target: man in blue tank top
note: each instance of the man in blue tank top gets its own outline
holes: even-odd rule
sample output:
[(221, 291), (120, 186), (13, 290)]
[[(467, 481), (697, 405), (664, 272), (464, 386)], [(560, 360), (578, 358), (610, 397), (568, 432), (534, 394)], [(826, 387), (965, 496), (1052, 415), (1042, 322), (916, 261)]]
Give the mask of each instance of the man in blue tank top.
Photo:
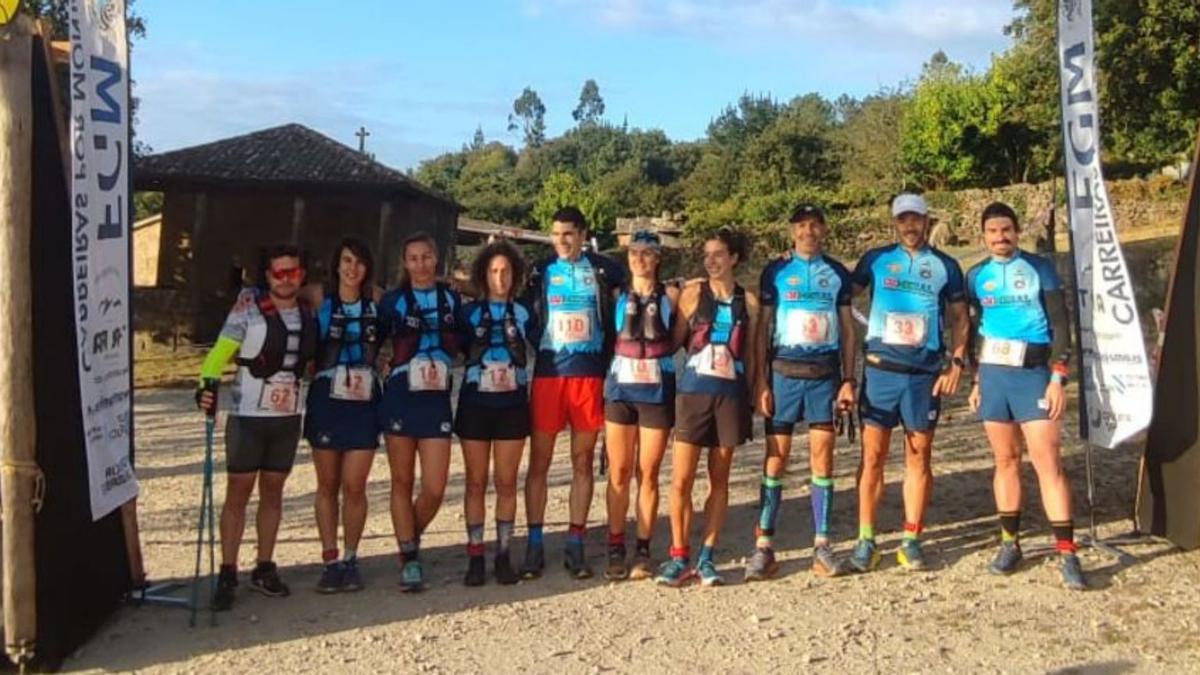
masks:
[[(849, 564), (861, 573), (875, 569), (881, 557), (875, 544), (874, 524), (884, 485), (884, 469), (893, 427), (902, 422), (905, 431), (904, 534), (896, 559), (906, 570), (926, 567), (919, 539), (926, 507), (932, 491), (931, 450), (942, 396), (956, 393), (964, 365), (969, 328), (962, 270), (955, 259), (928, 245), (929, 217), (925, 200), (916, 194), (901, 194), (893, 201), (892, 212), (899, 243), (869, 250), (859, 261), (852, 277), (856, 293), (869, 286), (871, 298), (860, 412), (863, 420), (863, 452), (859, 483), (859, 538)], [(950, 362), (943, 365), (946, 348), (943, 333), (948, 327), (950, 335)]]
[(1039, 480), (1044, 506), (1061, 560), (1062, 581), (1066, 587), (1077, 591), (1087, 587), (1074, 542), (1070, 487), (1061, 459), (1060, 421), (1066, 405), (1064, 386), (1069, 370), (1070, 338), (1064, 290), (1051, 260), (1018, 249), (1020, 231), (1016, 213), (1008, 205), (997, 202), (986, 207), (981, 218), (984, 242), (990, 257), (971, 268), (966, 277), (966, 291), (973, 310), (973, 336), (978, 338), (973, 355), (979, 366), (969, 400), (970, 407), (979, 412), (996, 461), (994, 489), (1001, 530), (1001, 546), (988, 570), (995, 574), (1013, 573), (1022, 559), (1019, 537), (1021, 506), (1021, 450), (1023, 438)]
[(789, 218), (794, 248), (787, 260), (775, 260), (766, 266), (760, 279), (761, 317), (757, 349), (769, 365), (768, 376), (757, 398), (757, 407), (764, 416), (767, 440), (761, 484), (761, 512), (756, 528), (756, 545), (745, 570), (746, 581), (769, 579), (778, 570), (773, 544), (776, 522), (782, 502), (782, 483), (790, 453), (795, 422), (807, 421), (812, 476), (810, 489), (815, 532), (812, 568), (820, 576), (835, 576), (839, 571), (829, 540), (831, 510), (835, 408), (850, 409), (855, 399), (856, 328), (850, 309), (852, 279), (844, 266), (822, 252), (827, 230), (824, 213), (816, 206), (800, 205)]

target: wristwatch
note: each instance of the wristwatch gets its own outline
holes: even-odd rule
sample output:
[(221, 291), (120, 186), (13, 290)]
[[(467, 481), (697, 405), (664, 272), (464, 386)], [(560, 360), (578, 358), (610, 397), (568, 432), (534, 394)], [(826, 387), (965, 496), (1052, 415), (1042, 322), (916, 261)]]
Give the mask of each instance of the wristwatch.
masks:
[(961, 357), (955, 356), (951, 358), (951, 365), (956, 366), (961, 369), (965, 369), (965, 362)]

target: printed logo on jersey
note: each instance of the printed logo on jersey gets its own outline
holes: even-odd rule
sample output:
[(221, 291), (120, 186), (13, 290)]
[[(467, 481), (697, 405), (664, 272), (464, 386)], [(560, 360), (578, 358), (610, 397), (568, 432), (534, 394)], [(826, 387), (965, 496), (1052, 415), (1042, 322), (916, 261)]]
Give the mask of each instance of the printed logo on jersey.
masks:
[(884, 281), (884, 285), (886, 288), (895, 289), (899, 288), (899, 279), (892, 277), (887, 277)]
[(787, 284), (791, 286), (796, 286), (800, 285), (801, 281), (798, 276), (790, 276), (786, 281)]
[(585, 285), (593, 285), (595, 282), (594, 276), (592, 274), (588, 274), (583, 276), (582, 280)]
[(563, 285), (566, 281), (565, 277), (559, 275), (555, 275), (550, 278), (551, 285), (558, 286)]
[(896, 274), (900, 273), (904, 267), (898, 263), (893, 263), (888, 265), (888, 269), (890, 273)]
[(993, 280), (989, 280), (983, 283), (983, 289), (986, 291), (994, 291), (997, 287), (997, 283)]
[(563, 296), (559, 295), (551, 295), (547, 298), (550, 305), (559, 305), (563, 304), (564, 300)]
[(800, 293), (797, 291), (786, 291), (784, 294), (784, 299), (787, 301), (798, 301), (800, 298)]
[(989, 295), (981, 298), (981, 306), (994, 306), (996, 303), (996, 297)]
[(828, 288), (830, 283), (829, 278), (823, 277), (818, 280), (818, 286), (822, 288)]

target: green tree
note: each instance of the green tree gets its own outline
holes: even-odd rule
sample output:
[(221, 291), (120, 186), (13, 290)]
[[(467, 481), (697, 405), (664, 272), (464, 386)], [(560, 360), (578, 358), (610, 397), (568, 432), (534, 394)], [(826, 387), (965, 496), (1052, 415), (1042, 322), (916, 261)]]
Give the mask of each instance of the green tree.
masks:
[(602, 118), (605, 110), (605, 103), (600, 94), (599, 88), (594, 79), (588, 79), (584, 84), (581, 91), (578, 104), (572, 113), (573, 119), (579, 124), (595, 124)]
[(610, 231), (615, 221), (615, 210), (609, 197), (600, 191), (585, 186), (574, 176), (566, 172), (554, 172), (547, 178), (534, 204), (533, 217), (541, 229), (548, 230), (552, 223), (551, 219), (555, 211), (566, 206), (575, 206), (584, 214), (592, 231), (598, 233), (604, 233)]
[(940, 189), (963, 187), (979, 182), (983, 164), (978, 151), (987, 144), (987, 137), (995, 132), (993, 102), (983, 79), (965, 71), (960, 65), (947, 61), (939, 51), (926, 65), (901, 123), (901, 152), (907, 174), (913, 182), (927, 188)]
[(545, 119), (546, 108), (537, 93), (530, 87), (526, 87), (518, 98), (513, 101), (513, 112), (508, 115), (508, 128), (510, 132), (521, 131), (525, 146), (535, 148), (541, 145), (545, 140)]
[(886, 200), (890, 196), (906, 188), (900, 131), (908, 97), (897, 90), (883, 90), (860, 100), (842, 100), (838, 108), (843, 123), (833, 132), (834, 152), (838, 158), (843, 196), (851, 204), (868, 204)]

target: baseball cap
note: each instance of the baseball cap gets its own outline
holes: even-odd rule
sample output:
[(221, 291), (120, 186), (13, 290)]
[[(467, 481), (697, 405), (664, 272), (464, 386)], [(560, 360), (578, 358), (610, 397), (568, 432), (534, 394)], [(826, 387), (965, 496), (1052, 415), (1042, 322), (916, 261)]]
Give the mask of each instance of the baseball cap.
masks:
[(821, 208), (812, 204), (801, 204), (794, 209), (789, 219), (789, 223), (797, 223), (810, 218), (815, 219), (822, 223), (825, 223), (825, 214)]
[(902, 193), (893, 200), (892, 207), (892, 215), (895, 217), (907, 212), (912, 212), (923, 216), (928, 214), (928, 209), (925, 201), (922, 196), (911, 193)]
[(658, 234), (650, 230), (638, 230), (631, 236), (629, 248), (641, 247), (642, 248), (650, 248), (657, 252), (661, 250), (661, 239)]

